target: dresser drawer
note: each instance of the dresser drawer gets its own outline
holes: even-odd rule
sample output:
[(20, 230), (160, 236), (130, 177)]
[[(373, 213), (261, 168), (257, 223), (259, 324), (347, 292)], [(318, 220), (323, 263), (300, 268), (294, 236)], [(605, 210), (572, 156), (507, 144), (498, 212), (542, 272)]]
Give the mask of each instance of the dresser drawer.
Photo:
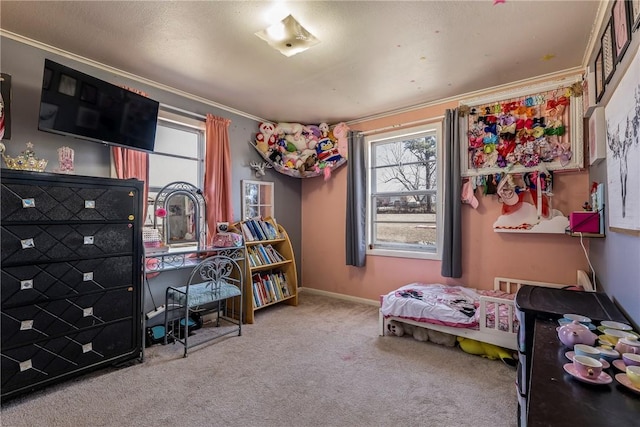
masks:
[(9, 306), (18, 306), (48, 301), (52, 299), (57, 299), (124, 286), (131, 286), (137, 282), (134, 276), (133, 261), (131, 256), (114, 257), (44, 264), (36, 264), (2, 268), (0, 296), (3, 308)]
[(136, 300), (133, 288), (122, 288), (99, 293), (71, 297), (25, 306), (10, 308), (3, 308), (1, 316), (1, 338), (2, 348), (9, 348), (59, 336), (77, 332), (83, 329), (124, 319), (132, 319), (135, 315)]
[(130, 319), (116, 323), (105, 325), (99, 325), (90, 329), (45, 341), (6, 350), (2, 349), (2, 358), (1, 362), (2, 376), (1, 380), (3, 397), (19, 391), (53, 382), (67, 375), (71, 376), (80, 373), (84, 369), (124, 358), (138, 357), (139, 348), (132, 332), (136, 327)]
[(81, 187), (71, 186), (67, 183), (42, 183), (38, 185), (10, 182), (3, 182), (1, 190), (1, 218), (3, 222), (21, 222), (66, 221), (116, 221), (128, 220), (136, 211), (136, 206), (138, 199), (136, 191), (126, 187), (115, 188), (95, 187)]
[(38, 263), (94, 257), (102, 257), (114, 254), (133, 253), (134, 233), (133, 224), (85, 224), (25, 225), (2, 225), (2, 239), (1, 243), (3, 268), (10, 265), (30, 263)]

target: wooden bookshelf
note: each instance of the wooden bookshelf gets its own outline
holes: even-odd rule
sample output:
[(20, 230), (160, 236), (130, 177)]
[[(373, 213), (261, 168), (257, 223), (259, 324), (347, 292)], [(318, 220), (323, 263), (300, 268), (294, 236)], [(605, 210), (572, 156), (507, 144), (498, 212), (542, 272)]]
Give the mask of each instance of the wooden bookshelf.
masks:
[(267, 224), (255, 223), (259, 220), (249, 220), (238, 222), (232, 226), (243, 233), (245, 244), (245, 294), (243, 298), (245, 306), (245, 323), (254, 323), (254, 315), (255, 311), (280, 303), (297, 306), (298, 302), (298, 287), (297, 272), (294, 254), (288, 234), (284, 228), (271, 218), (265, 218), (262, 222)]

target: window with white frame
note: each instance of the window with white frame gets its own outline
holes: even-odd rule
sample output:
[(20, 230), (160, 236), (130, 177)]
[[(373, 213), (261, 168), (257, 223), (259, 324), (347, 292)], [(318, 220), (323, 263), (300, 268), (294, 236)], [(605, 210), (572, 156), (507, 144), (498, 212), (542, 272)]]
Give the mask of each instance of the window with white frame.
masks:
[(241, 180), (242, 190), (242, 219), (260, 217), (265, 218), (274, 216), (273, 210), (274, 204), (274, 183), (250, 180)]
[(441, 154), (441, 123), (434, 123), (428, 125), (381, 134), (373, 135), (366, 138), (368, 150), (368, 193), (367, 210), (368, 254), (435, 259), (440, 259), (442, 234), (441, 219), (442, 193), (440, 187), (442, 173)]
[(153, 224), (153, 202), (158, 191), (171, 182), (184, 181), (202, 189), (204, 184), (205, 123), (203, 121), (161, 110), (159, 114), (154, 151), (149, 156), (149, 207), (145, 224)]

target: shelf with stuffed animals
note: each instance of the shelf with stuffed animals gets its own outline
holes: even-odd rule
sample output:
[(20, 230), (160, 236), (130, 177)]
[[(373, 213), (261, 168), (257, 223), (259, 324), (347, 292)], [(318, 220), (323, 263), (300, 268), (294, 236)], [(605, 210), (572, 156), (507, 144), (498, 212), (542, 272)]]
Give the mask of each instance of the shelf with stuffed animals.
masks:
[(341, 122), (332, 127), (325, 123), (317, 125), (305, 125), (298, 123), (282, 123), (277, 124), (267, 123), (261, 123), (255, 141), (250, 143), (262, 157), (268, 163), (278, 172), (296, 178), (309, 178), (323, 176), (327, 181), (331, 176), (332, 171), (345, 164), (348, 158), (347, 147), (347, 136), (349, 129), (345, 123)]

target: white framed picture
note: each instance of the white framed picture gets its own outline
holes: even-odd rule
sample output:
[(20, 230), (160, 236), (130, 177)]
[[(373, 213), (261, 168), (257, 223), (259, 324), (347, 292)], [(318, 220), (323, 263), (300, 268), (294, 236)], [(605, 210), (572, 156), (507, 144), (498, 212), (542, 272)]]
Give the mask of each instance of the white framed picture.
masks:
[(593, 165), (598, 163), (606, 157), (606, 133), (605, 114), (604, 107), (596, 107), (589, 118), (588, 136), (589, 150), (589, 164)]

